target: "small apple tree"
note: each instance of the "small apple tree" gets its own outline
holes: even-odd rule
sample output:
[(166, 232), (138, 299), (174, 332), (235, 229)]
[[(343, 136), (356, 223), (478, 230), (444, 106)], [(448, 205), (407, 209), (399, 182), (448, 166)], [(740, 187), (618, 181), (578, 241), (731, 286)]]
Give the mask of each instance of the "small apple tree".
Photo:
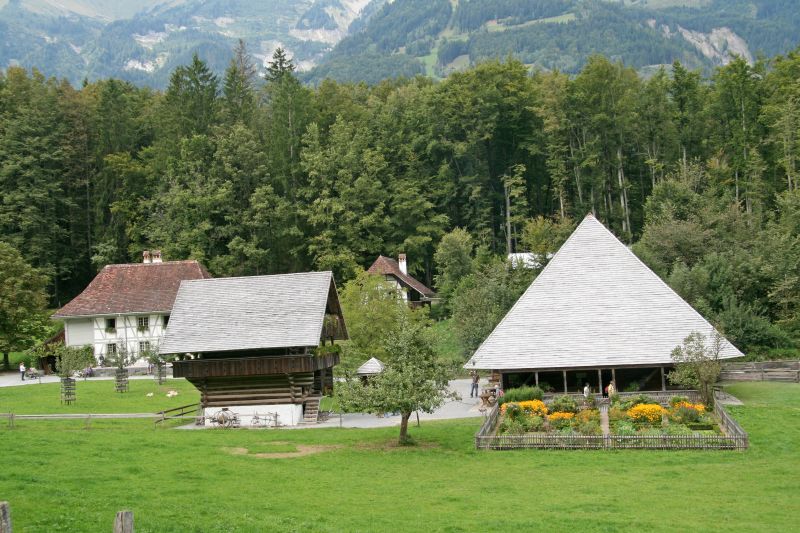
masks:
[(699, 332), (694, 331), (684, 339), (682, 346), (678, 346), (672, 351), (671, 356), (676, 368), (669, 375), (670, 382), (688, 388), (697, 389), (706, 405), (713, 406), (713, 387), (719, 377), (721, 370), (721, 364), (719, 358), (722, 345), (722, 337), (716, 331), (712, 337), (710, 346), (706, 342), (706, 336)]

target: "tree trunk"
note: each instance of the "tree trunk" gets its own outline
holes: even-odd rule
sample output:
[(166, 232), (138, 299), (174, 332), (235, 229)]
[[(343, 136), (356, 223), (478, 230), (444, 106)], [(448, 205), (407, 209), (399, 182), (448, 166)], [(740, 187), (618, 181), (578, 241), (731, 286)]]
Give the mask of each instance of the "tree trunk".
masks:
[(505, 198), (506, 216), (506, 226), (507, 254), (511, 254), (513, 252), (512, 247), (512, 238), (511, 217), (510, 192), (507, 183), (504, 187)]
[(408, 432), (408, 422), (412, 412), (401, 412), (401, 421), (399, 441), (400, 446), (409, 443)]
[(4, 370), (8, 371), (8, 370), (12, 369), (10, 367), (9, 352), (4, 350), (3, 355), (3, 364)]

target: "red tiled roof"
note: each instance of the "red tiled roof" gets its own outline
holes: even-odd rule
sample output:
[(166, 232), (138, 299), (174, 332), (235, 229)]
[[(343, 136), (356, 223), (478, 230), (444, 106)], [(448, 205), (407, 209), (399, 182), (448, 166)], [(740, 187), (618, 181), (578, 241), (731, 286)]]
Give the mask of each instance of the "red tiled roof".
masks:
[(105, 266), (97, 275), (84, 291), (55, 313), (53, 317), (61, 317), (101, 315), (125, 313), (169, 312), (172, 308), (181, 280), (207, 279), (211, 277), (204, 267), (194, 260), (157, 263), (119, 264)]
[(398, 262), (395, 260), (381, 255), (376, 260), (369, 268), (368, 272), (394, 276), (400, 283), (416, 291), (426, 297), (431, 297), (435, 296), (435, 292), (414, 278), (404, 273), (400, 270)]

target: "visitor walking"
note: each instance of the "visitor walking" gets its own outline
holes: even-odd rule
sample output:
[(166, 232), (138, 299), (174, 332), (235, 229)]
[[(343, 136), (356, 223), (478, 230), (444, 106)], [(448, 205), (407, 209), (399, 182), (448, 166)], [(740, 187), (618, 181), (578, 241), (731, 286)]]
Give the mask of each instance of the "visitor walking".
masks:
[(608, 385), (607, 390), (609, 399), (610, 398), (614, 395), (616, 394), (616, 388), (614, 383), (613, 381)]
[(586, 383), (584, 388), (583, 391), (584, 398), (588, 400), (589, 394), (590, 396), (591, 390), (590, 385), (587, 383)]
[(470, 375), (471, 375), (472, 380), (471, 384), (470, 397), (479, 397), (479, 381), (480, 377), (476, 370), (472, 370)]
[(24, 363), (25, 362), (20, 362), (19, 369), (21, 376), (21, 380), (24, 381), (25, 379), (26, 367)]

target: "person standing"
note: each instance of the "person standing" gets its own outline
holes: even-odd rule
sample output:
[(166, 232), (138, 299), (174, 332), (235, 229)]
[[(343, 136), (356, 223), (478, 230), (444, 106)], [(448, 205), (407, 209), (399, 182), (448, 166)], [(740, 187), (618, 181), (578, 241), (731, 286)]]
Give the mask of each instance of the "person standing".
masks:
[(24, 381), (25, 379), (26, 367), (24, 363), (25, 362), (20, 362), (19, 369), (21, 376), (21, 380)]
[(470, 375), (472, 380), (471, 384), (470, 397), (479, 397), (479, 381), (480, 377), (477, 371), (472, 370)]
[(590, 384), (586, 383), (584, 388), (583, 390), (583, 394), (585, 399), (588, 399), (591, 392)]

